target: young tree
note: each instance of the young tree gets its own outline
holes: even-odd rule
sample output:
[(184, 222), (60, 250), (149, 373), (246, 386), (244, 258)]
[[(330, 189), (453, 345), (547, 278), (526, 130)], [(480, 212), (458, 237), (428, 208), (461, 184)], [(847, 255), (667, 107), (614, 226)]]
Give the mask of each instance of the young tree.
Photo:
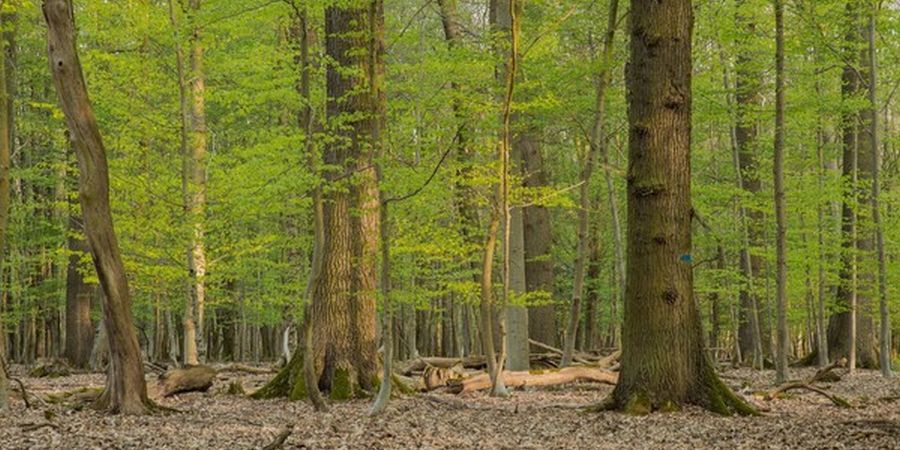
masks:
[(73, 367), (82, 368), (88, 368), (90, 361), (91, 351), (93, 347), (94, 329), (91, 318), (91, 303), (94, 296), (96, 286), (86, 282), (85, 278), (81, 271), (81, 257), (90, 251), (86, 242), (83, 237), (82, 219), (77, 212), (78, 205), (69, 204), (68, 231), (69, 235), (67, 239), (69, 253), (66, 278), (66, 328), (65, 357)]
[(97, 402), (97, 406), (114, 413), (139, 414), (146, 412), (153, 406), (147, 397), (142, 360), (131, 311), (131, 298), (110, 210), (109, 197), (109, 178), (106, 153), (89, 98), (77, 50), (74, 12), (71, 0), (44, 0), (43, 13), (48, 26), (48, 45), (49, 65), (77, 157), (79, 169), (79, 190), (87, 240), (100, 283), (105, 295), (103, 305), (104, 321), (110, 349), (110, 360), (105, 390)]
[(692, 220), (690, 151), (691, 147), (691, 92), (693, 10), (690, 0), (634, 0), (630, 16), (630, 60), (626, 75), (629, 131), (627, 284), (625, 301), (621, 374), (607, 406), (636, 413), (675, 408), (681, 404), (696, 404), (723, 414), (750, 414), (754, 411), (722, 383), (705, 353), (700, 315), (693, 296), (693, 283), (691, 225)]
[[(6, 236), (9, 219), (10, 197), (10, 182), (9, 178), (11, 141), (11, 97), (6, 76), (6, 39), (1, 39), (0, 44), (0, 274), (5, 273), (6, 251)], [(5, 409), (8, 399), (8, 380), (6, 374), (7, 339), (5, 325), (0, 320), (0, 410)], [(0, 20), (0, 25), (6, 26), (6, 20)], [(4, 14), (1, 18), (7, 18)]]

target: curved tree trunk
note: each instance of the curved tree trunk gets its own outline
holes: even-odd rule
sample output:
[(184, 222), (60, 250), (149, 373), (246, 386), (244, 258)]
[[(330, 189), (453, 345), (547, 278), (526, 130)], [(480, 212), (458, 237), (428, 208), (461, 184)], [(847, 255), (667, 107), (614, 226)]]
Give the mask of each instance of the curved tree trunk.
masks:
[(692, 219), (690, 151), (691, 139), (691, 69), (692, 10), (690, 0), (633, 0), (630, 24), (631, 58), (626, 74), (629, 103), (628, 233), (627, 282), (623, 332), (622, 369), (618, 383), (610, 398), (611, 407), (636, 413), (675, 408), (684, 403), (696, 404), (723, 414), (754, 412), (720, 381), (705, 353), (700, 315), (693, 297), (691, 223)]
[(88, 95), (77, 51), (74, 14), (71, 0), (44, 0), (43, 13), (48, 25), (49, 57), (50, 67), (77, 156), (80, 171), (79, 188), (87, 241), (105, 297), (102, 308), (110, 349), (110, 362), (105, 390), (96, 405), (113, 413), (142, 414), (152, 406), (148, 400), (141, 356), (131, 311), (131, 299), (110, 211), (108, 169), (105, 150)]

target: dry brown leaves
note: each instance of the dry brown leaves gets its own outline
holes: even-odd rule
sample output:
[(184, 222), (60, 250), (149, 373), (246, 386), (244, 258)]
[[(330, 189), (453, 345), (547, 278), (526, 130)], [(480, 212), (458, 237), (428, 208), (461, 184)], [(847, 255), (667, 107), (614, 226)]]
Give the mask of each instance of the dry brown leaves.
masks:
[[(770, 410), (762, 417), (720, 417), (692, 407), (681, 412), (638, 417), (614, 413), (585, 413), (569, 406), (596, 403), (610, 393), (610, 386), (578, 385), (551, 389), (516, 391), (510, 399), (491, 399), (480, 393), (460, 397), (446, 396), (447, 401), (431, 401), (413, 397), (394, 400), (386, 413), (376, 418), (367, 417), (369, 402), (361, 401), (334, 405), (329, 413), (317, 414), (304, 402), (259, 401), (223, 394), (230, 381), (241, 380), (249, 392), (266, 380), (264, 375), (223, 375), (209, 393), (193, 393), (162, 400), (163, 405), (179, 409), (180, 413), (142, 417), (106, 416), (88, 410), (78, 411), (56, 404), (25, 409), (22, 401), (14, 399), (11, 410), (0, 413), (0, 449), (80, 449), (97, 448), (148, 449), (247, 449), (264, 447), (289, 424), (295, 426), (284, 448), (330, 449), (335, 448), (491, 448), (504, 449), (553, 448), (748, 448), (820, 448), (900, 449), (900, 379), (884, 380), (875, 372), (862, 372), (832, 385), (830, 389), (851, 401), (853, 409), (838, 409), (816, 394), (797, 393), (767, 402), (753, 393), (772, 389), (773, 373), (739, 370), (727, 372), (725, 381), (752, 401)], [(77, 375), (55, 379), (23, 379), (31, 392), (42, 396), (102, 384), (103, 375)], [(797, 378), (810, 374), (806, 370), (793, 373)], [(52, 426), (34, 427), (48, 421)]]

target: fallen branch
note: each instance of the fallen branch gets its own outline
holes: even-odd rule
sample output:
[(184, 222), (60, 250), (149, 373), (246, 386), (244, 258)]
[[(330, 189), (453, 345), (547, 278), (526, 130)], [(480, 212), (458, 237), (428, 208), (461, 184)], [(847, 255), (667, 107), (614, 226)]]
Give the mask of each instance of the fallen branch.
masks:
[[(578, 381), (585, 381), (615, 385), (618, 380), (618, 374), (597, 368), (575, 366), (553, 371), (519, 371), (515, 372), (507, 371), (502, 373), (503, 381), (507, 387), (537, 386), (549, 386), (566, 384)], [(457, 394), (488, 389), (492, 386), (489, 374), (481, 374), (450, 385), (450, 391)]]
[(43, 422), (41, 423), (28, 423), (20, 424), (20, 428), (21, 428), (23, 432), (30, 432), (38, 430), (46, 427), (55, 429), (55, 430), (59, 431), (59, 426), (56, 424), (48, 422)]
[(217, 373), (236, 372), (240, 372), (252, 374), (268, 374), (277, 373), (277, 370), (273, 368), (261, 368), (253, 367), (241, 364), (232, 364), (215, 370)]
[[(556, 354), (562, 356), (564, 352), (562, 350), (532, 339), (529, 339), (529, 344), (536, 347)], [(573, 361), (583, 364), (593, 364), (592, 362), (587, 360), (581, 355), (573, 355)]]
[(801, 389), (817, 393), (829, 399), (834, 405), (845, 408), (850, 408), (852, 407), (848, 401), (836, 395), (830, 393), (820, 388), (808, 383), (801, 381), (795, 381), (783, 384), (770, 393), (766, 395), (766, 400), (770, 400), (787, 391)]
[(289, 425), (285, 426), (283, 430), (278, 434), (272, 442), (267, 445), (263, 447), (263, 450), (273, 450), (282, 449), (288, 437), (292, 434), (294, 426), (293, 423)]

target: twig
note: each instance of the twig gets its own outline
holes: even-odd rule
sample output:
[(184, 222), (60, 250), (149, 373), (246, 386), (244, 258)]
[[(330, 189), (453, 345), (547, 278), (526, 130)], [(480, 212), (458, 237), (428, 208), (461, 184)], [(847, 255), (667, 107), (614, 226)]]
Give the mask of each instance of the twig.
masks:
[(38, 430), (45, 427), (52, 428), (59, 431), (59, 426), (56, 424), (48, 422), (44, 422), (40, 423), (26, 423), (19, 425), (23, 432), (30, 432)]

